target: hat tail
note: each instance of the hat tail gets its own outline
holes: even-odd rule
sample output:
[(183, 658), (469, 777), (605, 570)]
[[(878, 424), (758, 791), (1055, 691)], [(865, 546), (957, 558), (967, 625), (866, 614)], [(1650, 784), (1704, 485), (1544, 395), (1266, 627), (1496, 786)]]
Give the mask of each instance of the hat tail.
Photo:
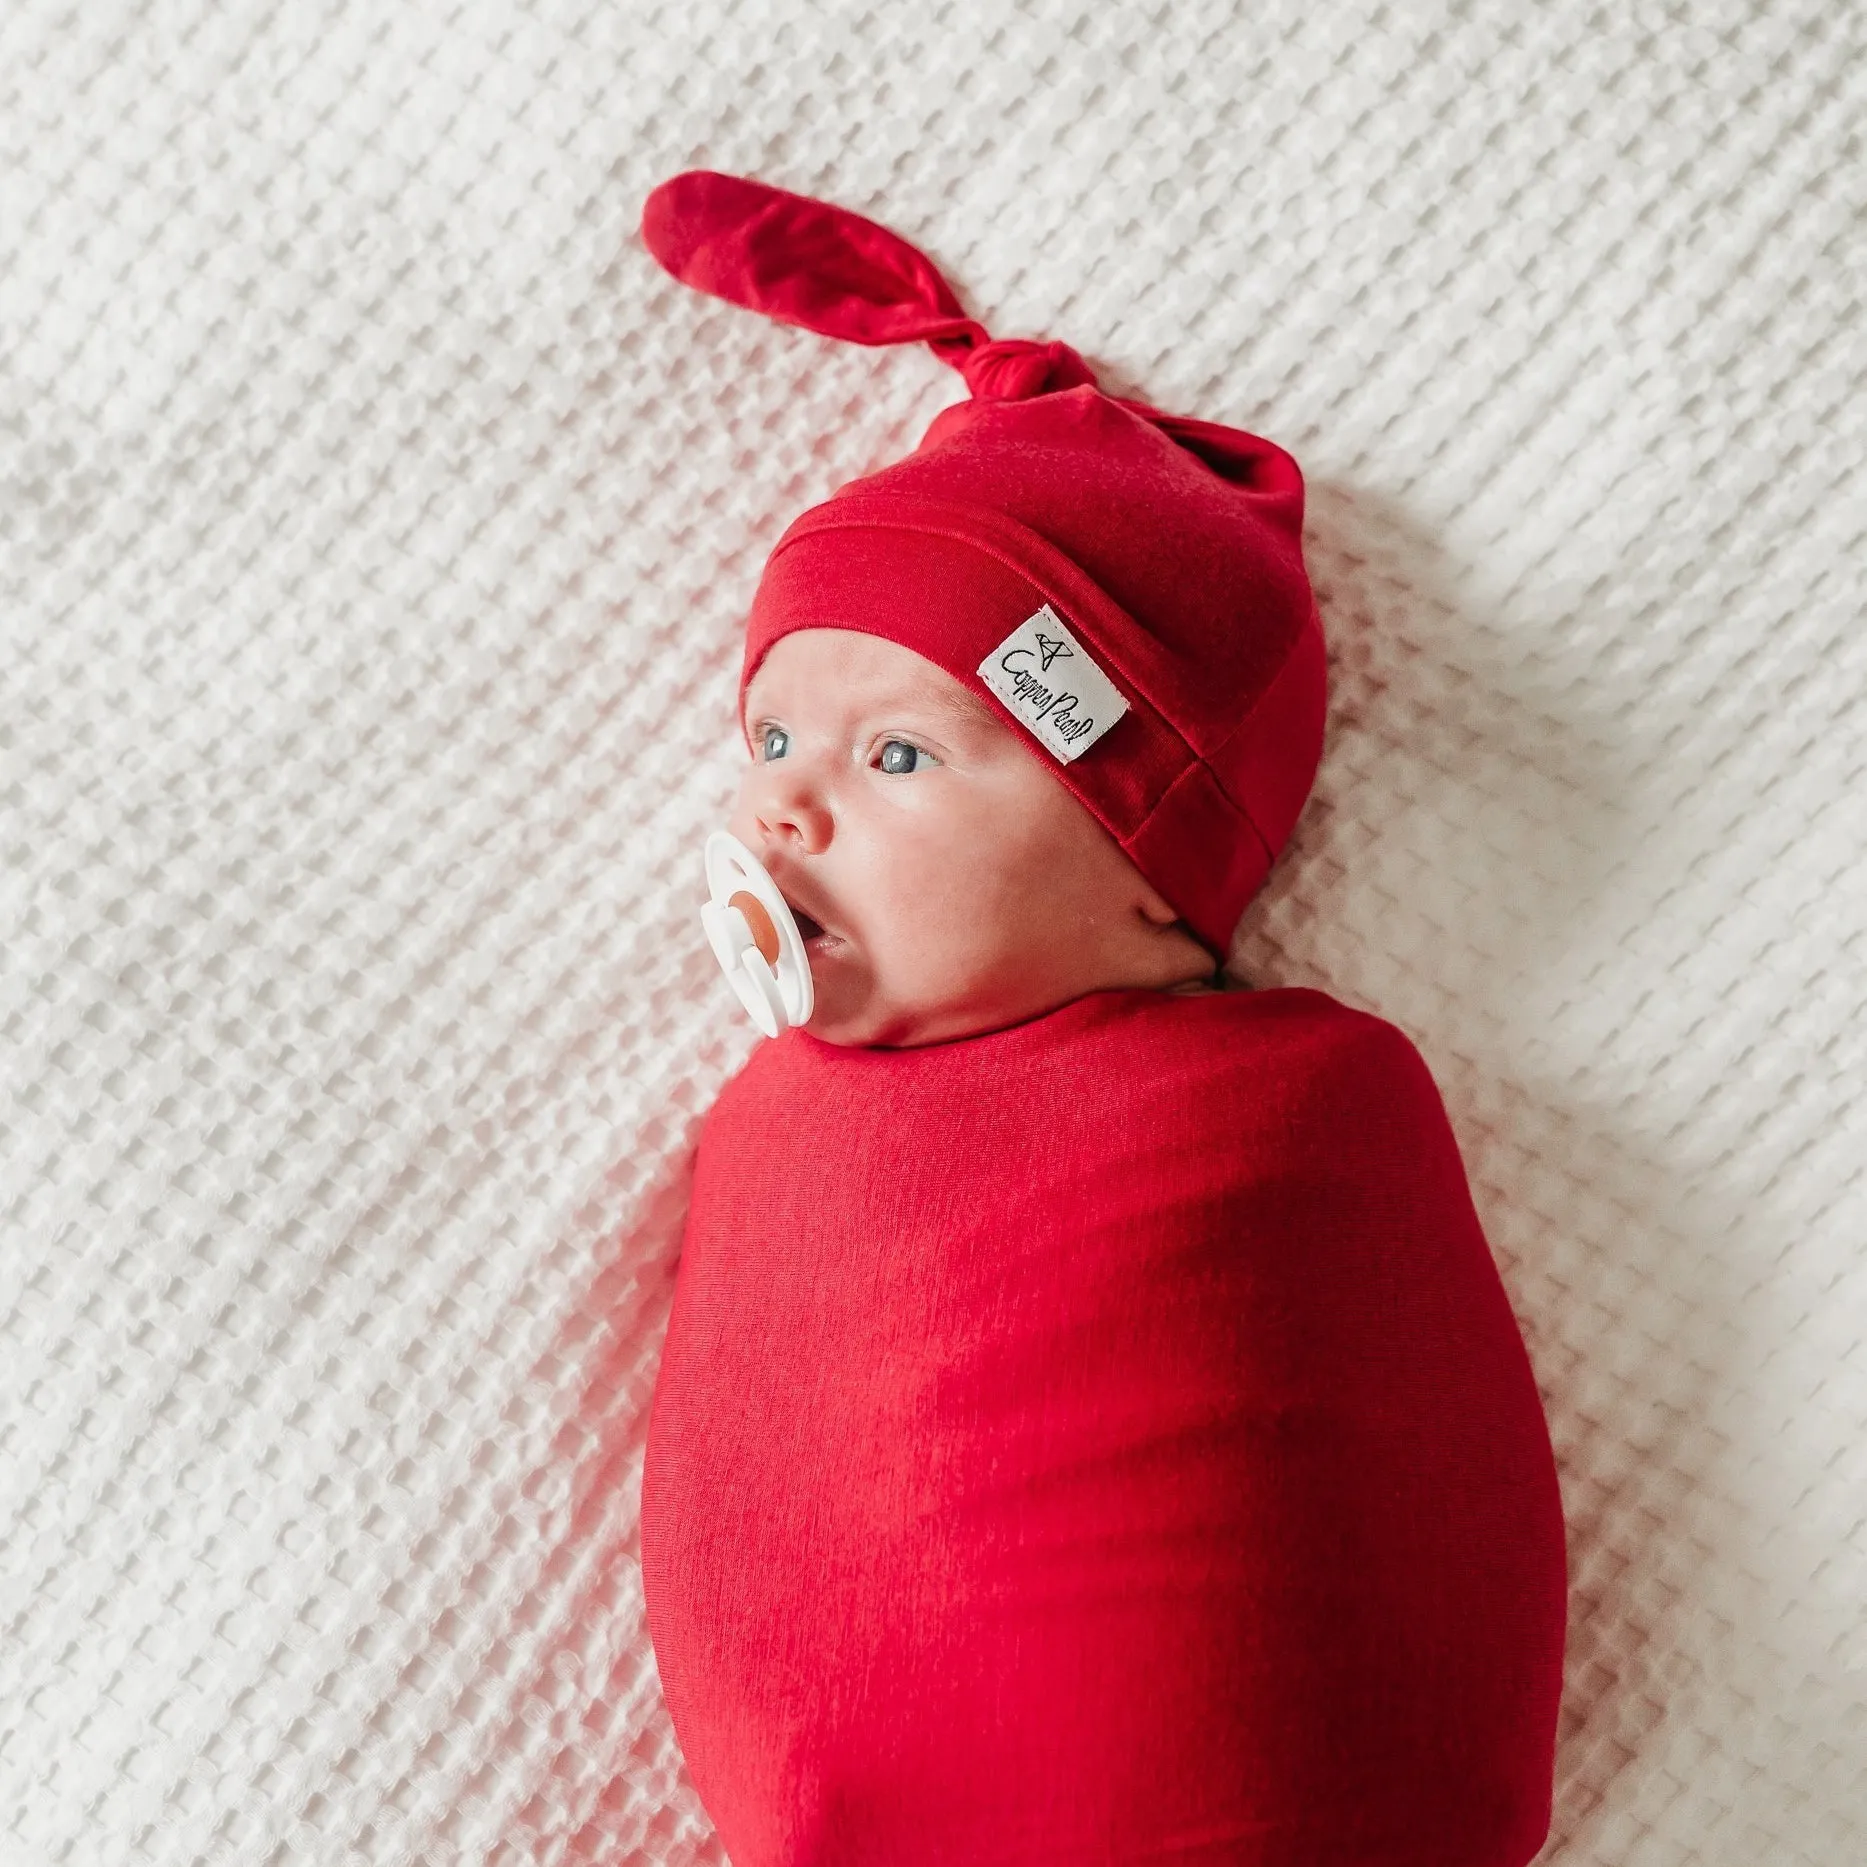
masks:
[(976, 398), (1016, 399), (1095, 381), (1086, 363), (1067, 344), (992, 339), (983, 325), (965, 315), (951, 286), (926, 256), (891, 231), (853, 212), (746, 178), (694, 169), (656, 186), (645, 202), (640, 232), (652, 255), (669, 273), (690, 287), (826, 336), (871, 346), (924, 341), (941, 359), (961, 370)]
[(653, 256), (667, 271), (691, 287), (821, 334), (867, 345), (926, 341), (938, 348), (969, 350), (990, 340), (984, 328), (966, 316), (946, 280), (923, 254), (882, 226), (841, 208), (748, 179), (697, 169), (676, 176), (653, 189), (644, 206), (641, 233)]

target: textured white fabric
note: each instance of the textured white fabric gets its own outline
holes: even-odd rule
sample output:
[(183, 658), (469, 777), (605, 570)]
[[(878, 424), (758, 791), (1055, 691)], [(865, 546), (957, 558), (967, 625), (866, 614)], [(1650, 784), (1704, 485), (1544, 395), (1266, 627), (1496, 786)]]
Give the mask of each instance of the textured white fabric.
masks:
[(640, 1454), (698, 1118), (755, 1041), (701, 936), (699, 847), (732, 797), (738, 626), (764, 552), (801, 507), (907, 448), (960, 382), (927, 353), (842, 347), (689, 294), (659, 273), (633, 234), (649, 186), (699, 164), (832, 196), (926, 246), (993, 333), (1072, 342), (1115, 390), (1277, 438), (1312, 476), (1309, 548), (1332, 646), (1331, 735), (1316, 797), (1237, 945), (1243, 977), (1322, 986), (1407, 1028), (1439, 1076), (1549, 1404), (1572, 1532), (1573, 1618), (1553, 1860), (1618, 1867), (1867, 1860), (1867, 1160), (1864, 888), (1862, 123), (1867, 15), (1820, 0), (1565, 8), (1517, 4), (734, 4), (12, 0), (0, 13), (0, 929), (0, 1857), (6, 1864), (718, 1862), (659, 1698), (635, 1565)]

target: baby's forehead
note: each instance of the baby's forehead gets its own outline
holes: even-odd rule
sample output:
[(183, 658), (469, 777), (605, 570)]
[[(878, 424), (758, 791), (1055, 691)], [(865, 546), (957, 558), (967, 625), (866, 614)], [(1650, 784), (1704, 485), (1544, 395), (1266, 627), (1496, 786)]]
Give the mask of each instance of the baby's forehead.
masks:
[(977, 729), (998, 727), (1001, 722), (988, 701), (918, 654), (899, 653), (882, 661), (855, 643), (849, 649), (781, 657), (789, 638), (775, 645), (756, 669), (747, 689), (747, 707), (779, 705), (825, 719), (883, 713), (907, 709)]

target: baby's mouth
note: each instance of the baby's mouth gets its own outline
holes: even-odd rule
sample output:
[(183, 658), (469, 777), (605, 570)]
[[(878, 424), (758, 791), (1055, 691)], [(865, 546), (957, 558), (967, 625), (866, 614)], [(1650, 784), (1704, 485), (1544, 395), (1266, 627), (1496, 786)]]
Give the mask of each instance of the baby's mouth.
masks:
[(828, 954), (842, 946), (842, 935), (834, 934), (813, 915), (808, 915), (794, 901), (785, 902), (792, 911), (792, 918), (797, 924), (797, 932), (802, 935), (807, 954)]
[(827, 942), (836, 939), (817, 920), (786, 898), (799, 933), (807, 946), (819, 941)]

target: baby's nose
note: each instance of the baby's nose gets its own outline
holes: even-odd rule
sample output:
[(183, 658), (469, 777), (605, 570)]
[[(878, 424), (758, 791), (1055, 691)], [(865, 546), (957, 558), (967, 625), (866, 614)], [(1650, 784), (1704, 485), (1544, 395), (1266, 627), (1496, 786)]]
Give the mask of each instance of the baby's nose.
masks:
[(776, 774), (771, 767), (755, 767), (747, 775), (742, 791), (742, 808), (753, 834), (734, 828), (744, 842), (756, 850), (773, 845), (817, 854), (827, 847), (834, 827), (831, 813), (819, 790), (803, 775)]

